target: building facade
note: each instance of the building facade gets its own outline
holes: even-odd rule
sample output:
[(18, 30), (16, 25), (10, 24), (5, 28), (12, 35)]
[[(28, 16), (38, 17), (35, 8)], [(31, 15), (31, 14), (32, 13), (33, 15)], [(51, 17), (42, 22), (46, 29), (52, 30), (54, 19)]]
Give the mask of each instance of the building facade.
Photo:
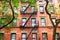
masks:
[[(12, 27), (9, 29), (4, 28), (0, 30), (0, 33), (2, 37), (1, 37), (1, 40), (52, 40), (53, 39), (53, 26), (52, 26), (51, 20), (49, 19), (49, 16), (47, 14), (45, 10), (46, 2), (45, 0), (36, 0), (36, 2), (35, 5), (31, 5), (31, 6), (29, 5), (28, 0), (25, 0), (24, 2), (19, 2), (18, 10), (17, 9), (16, 6), (13, 7), (13, 10), (14, 10), (16, 16), (17, 15), (17, 17), (15, 17), (15, 19), (13, 20), (12, 24), (9, 24), (9, 26), (8, 27)], [(49, 1), (49, 4), (48, 5), (50, 6), (47, 8), (48, 9), (48, 11), (51, 14), (51, 17), (54, 24), (56, 24), (55, 20), (60, 18), (60, 13), (59, 13), (60, 11), (59, 11), (59, 8), (60, 8), (60, 1), (59, 0), (48, 0)], [(57, 26), (57, 30), (56, 30), (56, 40), (57, 40), (58, 37), (60, 35), (60, 24)], [(12, 13), (11, 9), (9, 7), (8, 8), (6, 7), (4, 8), (4, 10), (2, 11), (4, 14), (5, 12)], [(2, 10), (2, 5), (0, 4), (0, 10)], [(13, 25), (13, 26), (10, 26), (10, 25)], [(1, 13), (1, 12), (0, 12)], [(3, 18), (4, 19), (4, 18)], [(3, 20), (4, 21), (4, 20)], [(6, 21), (5, 21), (6, 22)], [(4, 22), (3, 22), (4, 23)], [(25, 24), (26, 23), (26, 24)]]

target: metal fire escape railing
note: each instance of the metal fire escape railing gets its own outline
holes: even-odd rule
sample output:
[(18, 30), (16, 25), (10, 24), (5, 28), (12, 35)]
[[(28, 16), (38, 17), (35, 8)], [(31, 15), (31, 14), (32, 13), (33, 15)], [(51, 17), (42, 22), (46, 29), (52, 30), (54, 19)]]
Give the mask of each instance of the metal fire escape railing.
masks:
[[(25, 27), (25, 26), (34, 13), (31, 13), (29, 17), (23, 27)], [(33, 30), (36, 28), (34, 26), (29, 33), (27, 37), (27, 40)], [(24, 12), (29, 8), (30, 4), (29, 4), (24, 11)]]

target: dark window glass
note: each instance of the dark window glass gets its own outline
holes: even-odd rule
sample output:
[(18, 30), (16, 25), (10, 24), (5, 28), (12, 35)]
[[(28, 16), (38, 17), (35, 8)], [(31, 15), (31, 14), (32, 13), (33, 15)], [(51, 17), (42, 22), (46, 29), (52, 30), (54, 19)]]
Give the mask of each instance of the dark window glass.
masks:
[(42, 33), (42, 39), (44, 40), (48, 40), (47, 33)]

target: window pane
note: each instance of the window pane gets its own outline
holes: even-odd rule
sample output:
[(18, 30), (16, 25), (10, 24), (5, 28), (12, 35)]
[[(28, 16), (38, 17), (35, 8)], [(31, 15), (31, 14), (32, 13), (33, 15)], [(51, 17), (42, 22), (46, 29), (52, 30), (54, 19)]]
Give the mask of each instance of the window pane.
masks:
[(21, 40), (25, 40), (27, 39), (23, 39)]
[(16, 17), (13, 21), (13, 25), (16, 26), (16, 21), (17, 23)]
[(2, 33), (0, 33), (0, 40), (3, 40), (4, 38), (4, 34)]
[(55, 40), (57, 40), (59, 37), (59, 33), (56, 33), (56, 37)]
[(36, 24), (36, 19), (34, 18), (32, 18), (32, 26), (35, 26)]
[(37, 39), (32, 39), (35, 40)]
[(22, 24), (23, 26), (26, 22), (26, 18), (23, 18), (22, 20)]
[(2, 22), (1, 20), (2, 24), (4, 24), (6, 23), (6, 18), (2, 18)]
[(31, 12), (34, 12), (34, 6), (31, 7)]
[(45, 23), (45, 21), (46, 23), (45, 18), (41, 18), (41, 25), (44, 26), (47, 24)]
[(35, 40), (37, 40), (37, 34), (35, 33), (32, 34), (32, 39)]
[(12, 37), (11, 40), (16, 40), (16, 34), (14, 33), (12, 33), (11, 36)]
[(47, 0), (50, 2), (52, 2), (52, 0)]
[(26, 40), (26, 36), (27, 38), (26, 34), (27, 33), (22, 33), (22, 40)]
[(15, 8), (13, 8), (15, 13), (17, 13), (17, 11), (18, 11), (16, 6), (13, 7)]
[(26, 38), (26, 34), (22, 34), (22, 38)]
[(42, 26), (45, 26), (45, 23), (42, 23)]
[(44, 7), (42, 6), (39, 7), (40, 11), (40, 12), (44, 12)]
[(42, 2), (44, 0), (39, 0), (39, 2)]
[(56, 18), (52, 18), (52, 20), (54, 24), (55, 26), (56, 24)]
[(36, 34), (33, 34), (33, 38), (36, 38)]
[(4, 5), (3, 7), (3, 11), (2, 11), (4, 14), (7, 10), (7, 6)]
[(22, 9), (23, 12), (26, 8), (26, 6), (23, 6)]
[(42, 33), (43, 40), (47, 40), (47, 33)]
[(50, 12), (54, 13), (52, 12), (54, 12), (54, 7), (52, 6), (50, 6)]

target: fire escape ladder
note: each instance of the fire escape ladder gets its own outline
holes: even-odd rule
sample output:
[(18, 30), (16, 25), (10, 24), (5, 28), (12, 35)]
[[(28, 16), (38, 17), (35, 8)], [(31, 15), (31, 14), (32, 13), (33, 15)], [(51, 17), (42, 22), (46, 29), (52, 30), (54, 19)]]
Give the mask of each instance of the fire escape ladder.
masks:
[(24, 11), (25, 14), (25, 11), (29, 8), (30, 4), (29, 4)]
[(26, 39), (28, 39), (30, 35), (35, 28), (34, 26), (29, 33)]
[(24, 25), (24, 28), (25, 26), (31, 17), (32, 17), (33, 13), (31, 13), (31, 14)]

